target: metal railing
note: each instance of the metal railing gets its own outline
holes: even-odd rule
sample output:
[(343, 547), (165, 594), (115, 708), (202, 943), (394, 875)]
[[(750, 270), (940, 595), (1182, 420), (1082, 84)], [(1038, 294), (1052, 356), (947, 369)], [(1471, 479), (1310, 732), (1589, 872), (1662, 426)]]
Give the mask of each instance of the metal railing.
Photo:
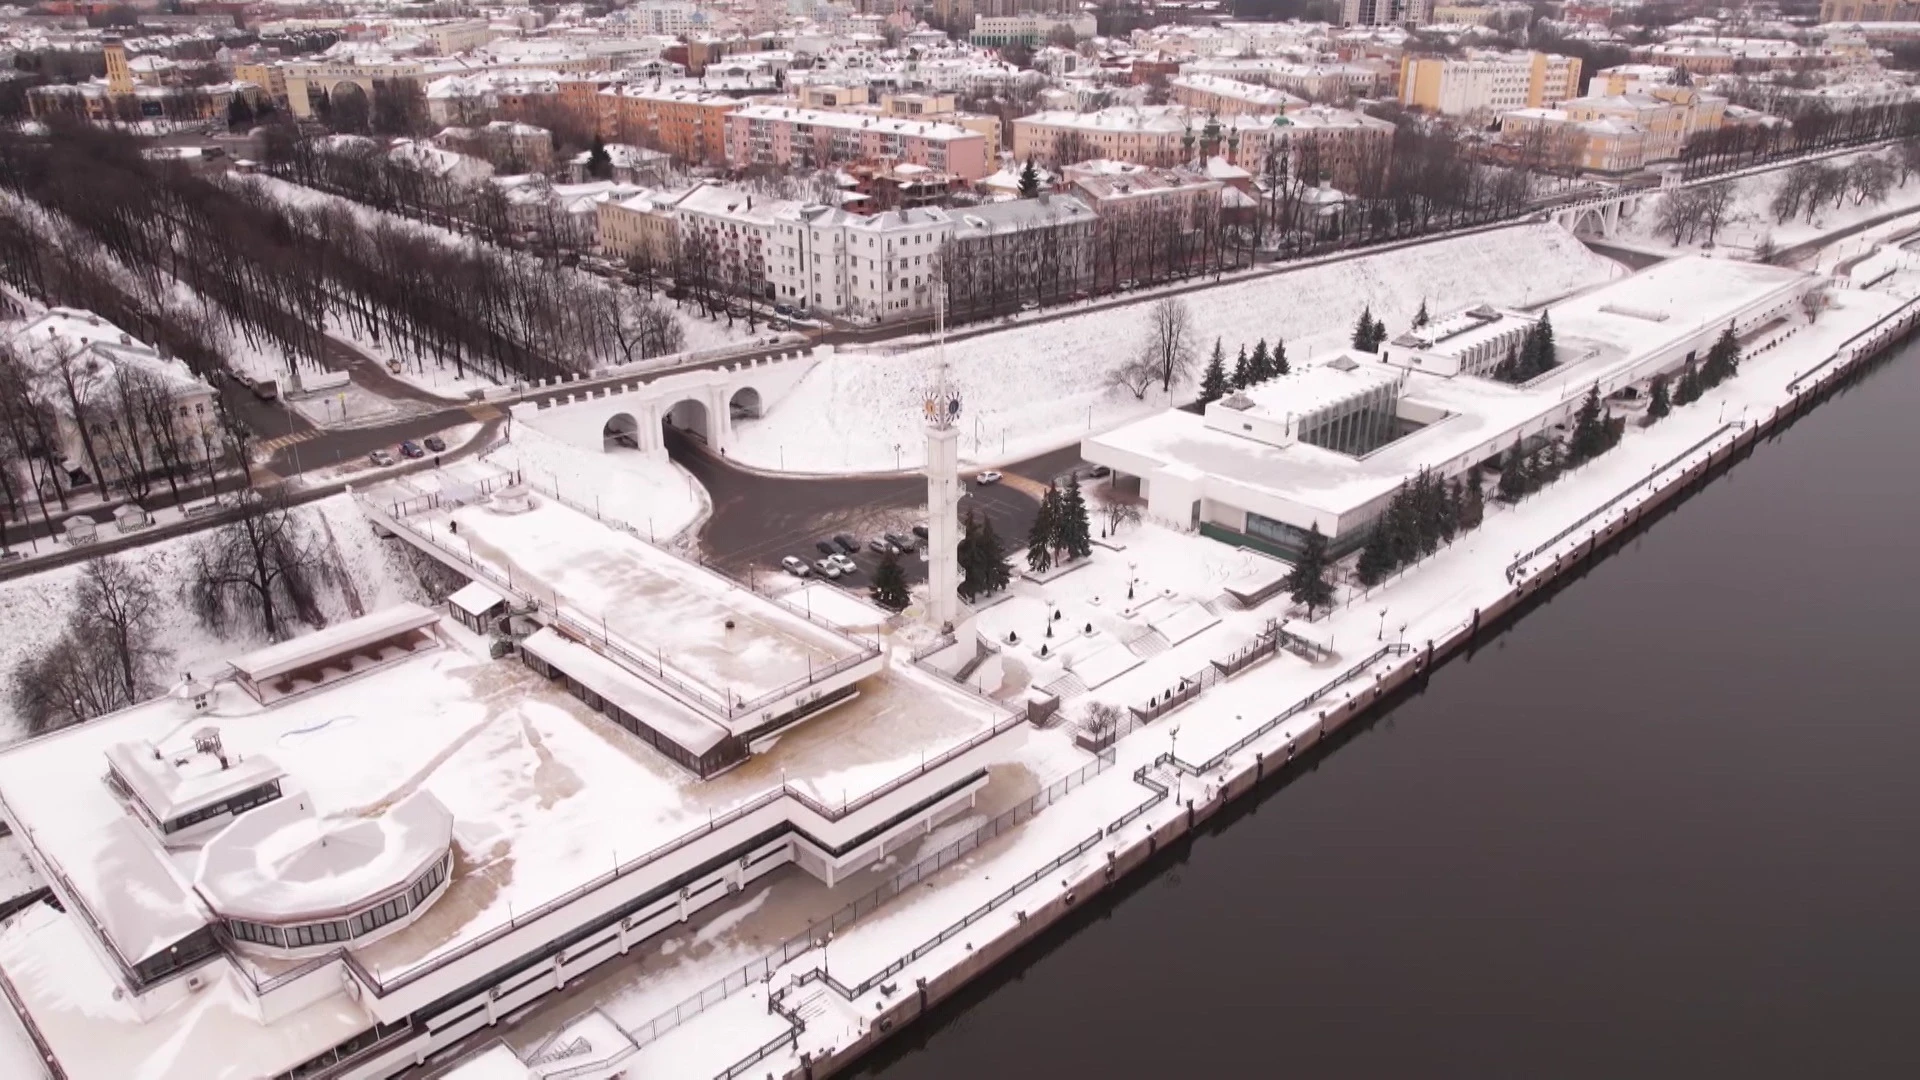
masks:
[(1515, 558), (1506, 568), (1507, 581), (1511, 582), (1524, 565), (1555, 546), (1594, 519), (1606, 513), (1626, 498), (1653, 484), (1658, 478), (1731, 430), (1736, 430), (1736, 425), (1724, 424), (1679, 454), (1655, 467), (1646, 478), (1638, 480), (1529, 551)]
[(930, 855), (920, 859), (830, 915), (809, 925), (760, 957), (735, 970), (641, 1026), (627, 1031), (637, 1044), (645, 1046), (735, 994), (770, 977), (775, 972), (816, 947), (826, 937), (878, 909), (889, 900), (950, 865), (988, 841), (1025, 822), (1063, 796), (1103, 773), (1115, 762), (1114, 752), (1108, 749), (1086, 765)]

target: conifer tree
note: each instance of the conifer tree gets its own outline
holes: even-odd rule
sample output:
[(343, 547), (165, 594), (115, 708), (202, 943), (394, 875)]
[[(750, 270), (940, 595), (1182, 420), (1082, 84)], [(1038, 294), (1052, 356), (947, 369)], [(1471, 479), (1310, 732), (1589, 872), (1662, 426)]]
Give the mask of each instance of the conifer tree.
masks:
[(1656, 421), (1669, 415), (1672, 407), (1668, 376), (1661, 373), (1653, 379), (1650, 387), (1649, 402), (1647, 414), (1650, 421)]
[(1259, 339), (1250, 358), (1249, 367), (1253, 383), (1261, 382), (1271, 377), (1272, 373), (1267, 343), (1264, 339)]
[(983, 516), (975, 548), (975, 556), (980, 568), (982, 591), (989, 594), (1003, 590), (1011, 583), (1012, 571), (1005, 548), (994, 527), (991, 516)]
[(1542, 373), (1557, 366), (1557, 348), (1549, 313), (1543, 309), (1541, 316), (1536, 325), (1538, 339), (1536, 363), (1537, 367), (1536, 373)]
[(1608, 432), (1605, 414), (1597, 383), (1592, 386), (1575, 415), (1573, 429), (1570, 437), (1569, 460), (1576, 465), (1596, 457), (1607, 448)]
[(1484, 474), (1479, 464), (1475, 464), (1468, 471), (1460, 506), (1459, 519), (1462, 529), (1478, 528), (1484, 517)]
[(1498, 487), (1500, 497), (1509, 502), (1516, 502), (1529, 492), (1528, 458), (1523, 451), (1520, 438), (1516, 437), (1514, 444), (1502, 464)]
[(1232, 377), (1232, 384), (1235, 389), (1243, 389), (1253, 381), (1251, 362), (1244, 343), (1242, 343)]
[(1392, 570), (1394, 565), (1393, 544), (1388, 516), (1384, 516), (1376, 523), (1356, 565), (1356, 574), (1363, 584), (1370, 586), (1385, 578)]
[(1053, 564), (1052, 554), (1055, 541), (1056, 529), (1055, 520), (1060, 501), (1057, 489), (1050, 487), (1041, 501), (1029, 533), (1027, 559), (1030, 570), (1036, 573), (1042, 573), (1050, 569)]
[(610, 179), (613, 174), (613, 162), (602, 138), (596, 133), (590, 147), (586, 167), (587, 174), (596, 179)]
[(1364, 308), (1352, 335), (1351, 344), (1356, 351), (1371, 352), (1375, 351), (1374, 324), (1370, 306)]
[(1271, 355), (1270, 362), (1271, 373), (1275, 376), (1284, 376), (1289, 374), (1291, 369), (1286, 353), (1283, 341), (1276, 339)]
[(1685, 367), (1678, 382), (1673, 398), (1673, 404), (1684, 406), (1688, 405), (1698, 400), (1704, 391), (1699, 375), (1694, 364), (1690, 362)]
[(1217, 337), (1216, 344), (1202, 377), (1198, 402), (1203, 406), (1224, 397), (1231, 387), (1224, 363), (1224, 353), (1221, 341)]
[(1315, 522), (1311, 527), (1303, 547), (1299, 561), (1294, 564), (1285, 584), (1291, 599), (1306, 606), (1309, 619), (1316, 608), (1330, 607), (1333, 599), (1333, 588), (1326, 578), (1327, 560), (1327, 541)]
[(962, 576), (957, 591), (964, 600), (971, 602), (984, 590), (979, 562), (978, 539), (978, 524), (972, 508), (967, 508), (961, 520), (961, 536), (957, 545), (957, 561)]
[(1412, 326), (1417, 329), (1426, 326), (1431, 322), (1426, 301), (1423, 297), (1419, 308), (1413, 320)]
[(1063, 555), (1060, 560), (1084, 558), (1091, 554), (1091, 533), (1088, 508), (1077, 475), (1070, 475), (1066, 486), (1060, 497), (1055, 525), (1056, 545)]
[(1710, 349), (1701, 371), (1701, 381), (1705, 389), (1716, 386), (1737, 374), (1740, 357), (1740, 346), (1730, 323)]
[(1033, 199), (1039, 197), (1041, 184), (1037, 167), (1030, 156), (1020, 174), (1018, 184), (1018, 195), (1024, 199)]
[(870, 597), (876, 604), (893, 611), (904, 610), (910, 601), (910, 595), (904, 573), (894, 552), (890, 549), (884, 553), (875, 569), (870, 588)]

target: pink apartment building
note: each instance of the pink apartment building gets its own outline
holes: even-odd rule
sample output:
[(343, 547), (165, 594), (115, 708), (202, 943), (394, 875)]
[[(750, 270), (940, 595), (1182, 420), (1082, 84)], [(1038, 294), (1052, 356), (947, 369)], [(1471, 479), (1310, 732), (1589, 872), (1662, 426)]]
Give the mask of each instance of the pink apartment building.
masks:
[(727, 115), (724, 144), (728, 164), (736, 168), (760, 165), (781, 167), (822, 168), (835, 164), (866, 161), (915, 164), (951, 174), (970, 183), (989, 173), (989, 148), (983, 134), (948, 123), (907, 118), (864, 115), (772, 105), (748, 105)]

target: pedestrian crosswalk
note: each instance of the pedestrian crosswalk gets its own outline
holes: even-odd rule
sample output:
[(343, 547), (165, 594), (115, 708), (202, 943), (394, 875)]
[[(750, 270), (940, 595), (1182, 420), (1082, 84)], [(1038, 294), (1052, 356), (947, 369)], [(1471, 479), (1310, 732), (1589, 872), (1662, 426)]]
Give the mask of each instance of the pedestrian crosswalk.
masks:
[(318, 437), (321, 433), (317, 428), (307, 430), (273, 438), (257, 441), (256, 446), (259, 451), (268, 454), (272, 454), (283, 448)]

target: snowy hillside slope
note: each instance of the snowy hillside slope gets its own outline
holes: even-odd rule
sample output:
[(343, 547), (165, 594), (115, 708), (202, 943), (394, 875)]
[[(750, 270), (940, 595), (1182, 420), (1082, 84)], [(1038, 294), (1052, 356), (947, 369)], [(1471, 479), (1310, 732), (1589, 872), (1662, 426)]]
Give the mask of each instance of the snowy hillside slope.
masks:
[[(1231, 363), (1241, 347), (1282, 338), (1294, 363), (1345, 345), (1363, 308), (1369, 307), (1394, 333), (1407, 328), (1423, 300), (1434, 314), (1482, 300), (1505, 305), (1537, 304), (1623, 274), (1619, 265), (1592, 253), (1563, 228), (1544, 224), (1492, 231), (1186, 293), (1203, 361), (1218, 337)], [(1169, 401), (1156, 387), (1142, 400), (1108, 382), (1145, 336), (1152, 298), (1137, 303), (990, 333), (948, 344), (949, 362), (963, 395), (961, 454), (969, 463), (1008, 461), (1067, 444), (1082, 436), (1163, 409)], [(936, 361), (931, 347), (893, 355), (844, 351), (825, 359), (760, 421), (739, 420), (731, 457), (752, 467), (799, 472), (886, 471), (917, 468), (924, 462), (919, 399)], [(1192, 398), (1198, 364), (1192, 381), (1174, 387), (1174, 403)]]
[[(27, 734), (10, 708), (13, 674), (65, 629), (81, 568), (77, 564), (0, 582), (0, 623), (8, 632), (0, 636), (0, 745)], [(179, 589), (188, 580), (193, 550), (203, 533), (173, 538), (111, 556), (142, 564), (158, 586), (163, 604), (160, 641), (170, 654), (168, 671), (205, 671), (218, 661), (266, 644), (257, 635), (223, 639), (200, 627)], [(373, 535), (371, 526), (348, 495), (343, 494), (300, 508), (297, 512), (319, 529), (323, 519), (333, 538), (340, 562), (365, 611), (407, 600), (425, 600), (398, 542), (381, 541)], [(335, 592), (322, 601), (330, 620), (350, 616), (345, 595)]]

